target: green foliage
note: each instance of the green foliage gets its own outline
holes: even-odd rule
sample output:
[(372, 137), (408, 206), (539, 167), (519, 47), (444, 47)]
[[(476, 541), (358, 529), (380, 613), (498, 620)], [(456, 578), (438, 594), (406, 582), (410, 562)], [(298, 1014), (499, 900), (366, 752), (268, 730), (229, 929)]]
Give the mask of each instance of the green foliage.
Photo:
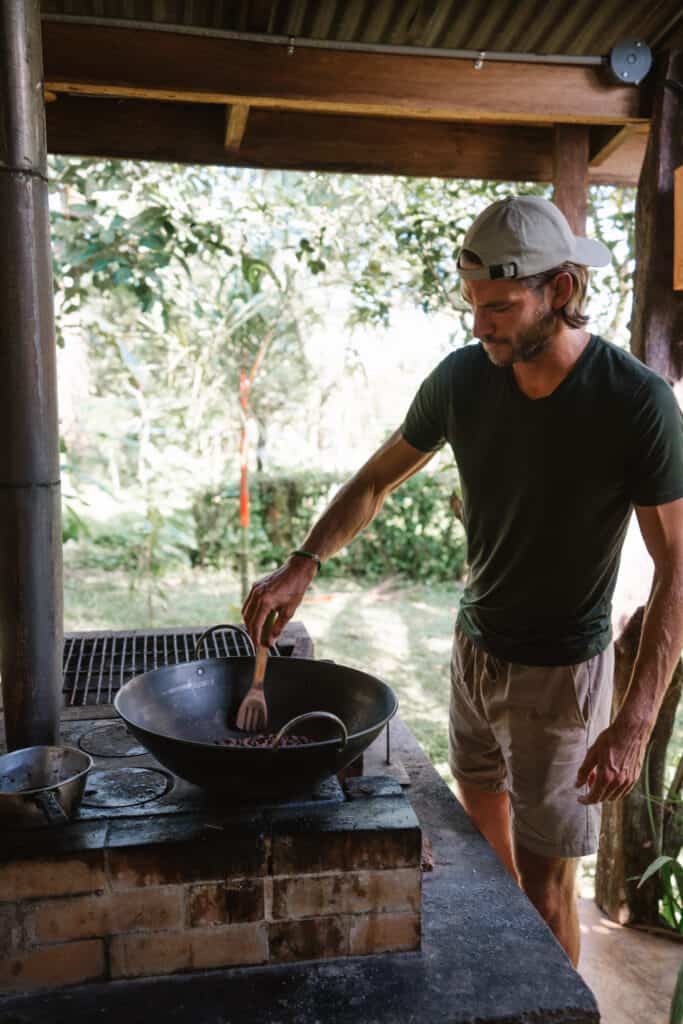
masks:
[[(464, 532), (454, 515), (451, 502), (457, 484), (454, 474), (436, 473), (410, 479), (387, 499), (382, 510), (373, 522), (348, 548), (323, 566), (321, 576), (347, 576), (374, 580), (386, 575), (398, 575), (417, 581), (452, 581), (463, 576), (465, 555)], [(275, 476), (259, 475), (252, 482), (250, 548), (256, 572), (266, 571), (279, 565), (301, 541), (341, 483), (333, 474), (300, 473)], [(193, 503), (197, 540), (194, 564), (216, 567), (226, 565), (237, 570), (240, 545), (238, 485), (218, 491), (204, 491)]]
[(90, 531), (86, 521), (76, 510), (70, 502), (65, 500), (63, 503), (62, 516), (62, 543), (65, 544), (69, 541), (78, 541), (88, 536)]
[[(196, 542), (191, 558), (191, 565), (204, 568), (220, 568), (227, 567), (236, 572), (240, 569), (240, 553), (242, 544), (239, 508), (239, 483), (214, 490), (206, 490), (196, 495), (191, 507), (195, 530)], [(253, 493), (250, 498), (251, 523), (249, 529), (249, 541), (251, 556), (257, 566), (267, 564), (269, 549), (268, 539), (263, 529), (261, 511), (257, 493)]]
[(661, 915), (666, 925), (683, 936), (683, 866), (675, 858), (665, 855), (660, 855), (650, 863), (638, 882), (638, 888), (657, 873), (659, 877), (659, 888), (661, 896)]
[[(634, 876), (629, 881), (638, 880), (638, 888), (651, 879), (655, 879), (660, 916), (664, 925), (683, 935), (683, 866), (677, 858), (680, 854), (680, 847), (675, 857), (661, 852), (665, 842), (662, 813), (672, 815), (674, 823), (683, 806), (683, 800), (674, 794), (673, 785), (668, 795), (652, 791), (650, 779), (650, 760), (653, 747), (649, 745), (642, 772), (642, 782), (653, 847), (659, 854), (648, 866), (640, 877)], [(672, 772), (677, 773), (673, 763), (678, 759), (674, 752), (681, 749), (675, 726), (670, 749), (673, 760), (670, 768)]]
[(463, 577), (465, 566), (465, 545), (463, 528), (453, 514), (452, 497), (456, 487), (454, 476), (442, 474), (426, 474), (407, 481), (387, 499), (381, 513), (347, 550), (343, 558), (344, 570), (351, 575), (377, 579), (386, 575), (395, 574), (420, 582), (451, 581)]
[[(180, 275), (190, 279), (192, 272), (187, 259), (199, 253), (204, 261), (220, 256), (230, 259), (234, 255), (219, 226), (196, 220), (191, 203), (174, 201), (157, 182), (140, 197), (139, 180), (131, 164), (54, 158), (51, 162), (53, 192), (56, 197), (51, 214), (53, 246), (55, 253), (55, 285), (62, 315), (74, 314), (88, 305), (93, 293), (104, 293), (130, 299), (146, 314), (158, 305), (167, 326), (173, 312), (168, 287), (169, 277)], [(124, 212), (127, 203), (131, 211)]]
[[(256, 474), (251, 481), (249, 543), (251, 557), (256, 571), (272, 570), (285, 559), (291, 550), (299, 544), (315, 518), (323, 509), (339, 482), (332, 474), (302, 472), (283, 475)], [(241, 528), (239, 520), (239, 483), (221, 489), (204, 491), (195, 498), (192, 508), (196, 526), (197, 544), (193, 560), (196, 565), (214, 567), (227, 566), (236, 571), (239, 567), (239, 554), (241, 546)]]
[(128, 573), (131, 586), (136, 587), (148, 576), (159, 578), (169, 569), (189, 564), (196, 545), (193, 519), (188, 509), (162, 513), (159, 509), (150, 508), (147, 515), (123, 513), (104, 524), (85, 521), (83, 532), (75, 539), (79, 541), (72, 556), (72, 562), (79, 567), (110, 571), (123, 570)]

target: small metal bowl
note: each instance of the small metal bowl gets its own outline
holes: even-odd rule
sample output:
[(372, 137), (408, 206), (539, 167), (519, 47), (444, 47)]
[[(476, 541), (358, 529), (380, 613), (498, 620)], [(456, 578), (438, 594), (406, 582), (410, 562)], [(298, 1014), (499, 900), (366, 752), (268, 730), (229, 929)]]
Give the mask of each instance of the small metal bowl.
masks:
[(77, 748), (61, 746), (33, 746), (13, 751), (0, 757), (0, 821), (18, 825), (46, 824), (57, 825), (66, 823), (77, 809), (83, 794), (87, 775), (94, 763), (91, 756)]

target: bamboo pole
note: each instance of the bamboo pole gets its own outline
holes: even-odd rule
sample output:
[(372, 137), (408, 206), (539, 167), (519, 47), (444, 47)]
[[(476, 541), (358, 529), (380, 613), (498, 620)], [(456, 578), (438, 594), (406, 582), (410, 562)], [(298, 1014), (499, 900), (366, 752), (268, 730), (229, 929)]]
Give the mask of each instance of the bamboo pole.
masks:
[(61, 528), (55, 341), (49, 225), (39, 0), (4, 0), (0, 5), (0, 310), (0, 506), (0, 668), (8, 749), (58, 742), (63, 642)]

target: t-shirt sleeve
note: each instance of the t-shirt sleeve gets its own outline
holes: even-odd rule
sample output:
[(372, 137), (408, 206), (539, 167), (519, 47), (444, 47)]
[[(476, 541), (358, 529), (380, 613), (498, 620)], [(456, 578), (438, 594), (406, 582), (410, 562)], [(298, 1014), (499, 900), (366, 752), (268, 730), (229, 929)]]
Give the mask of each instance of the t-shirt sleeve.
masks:
[(683, 416), (672, 389), (664, 379), (653, 376), (638, 391), (634, 403), (635, 407), (632, 423), (631, 443), (628, 459), (628, 475), (631, 499), (635, 505), (649, 506), (667, 503), (683, 497)]
[(435, 451), (446, 442), (446, 422), (449, 385), (452, 369), (451, 357), (447, 356), (422, 382), (410, 406), (400, 429), (403, 437), (407, 442), (420, 451), (426, 452)]

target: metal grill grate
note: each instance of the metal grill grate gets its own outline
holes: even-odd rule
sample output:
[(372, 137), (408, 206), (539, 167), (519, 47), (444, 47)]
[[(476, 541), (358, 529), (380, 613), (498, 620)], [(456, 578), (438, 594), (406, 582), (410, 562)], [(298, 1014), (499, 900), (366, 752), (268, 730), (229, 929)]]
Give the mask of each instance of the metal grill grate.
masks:
[[(115, 693), (133, 676), (164, 666), (193, 661), (195, 645), (204, 630), (200, 628), (167, 632), (159, 631), (149, 632), (65, 634), (63, 657), (63, 688), (64, 702), (66, 706), (112, 704)], [(221, 658), (252, 654), (246, 638), (238, 630), (224, 629), (211, 634), (204, 643), (201, 657)], [(279, 655), (278, 647), (272, 647), (271, 654)]]

